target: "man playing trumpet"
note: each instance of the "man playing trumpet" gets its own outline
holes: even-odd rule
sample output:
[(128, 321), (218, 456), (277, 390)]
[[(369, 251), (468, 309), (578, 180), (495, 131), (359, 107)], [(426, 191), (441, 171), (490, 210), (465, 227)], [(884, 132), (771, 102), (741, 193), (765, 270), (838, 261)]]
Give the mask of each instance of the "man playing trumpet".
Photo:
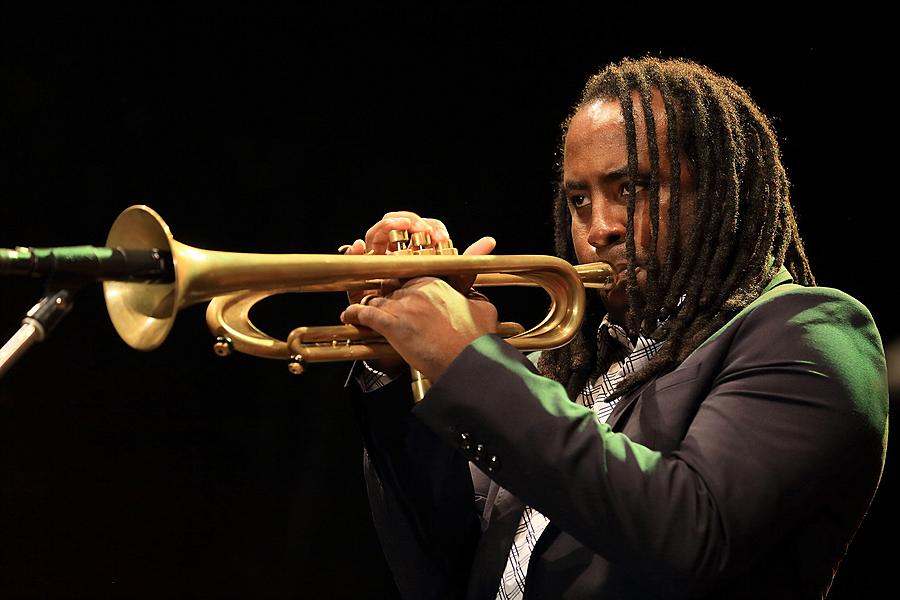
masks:
[[(433, 387), (415, 407), (405, 386), (387, 382), (404, 377), (394, 364), (356, 365), (355, 371), (366, 392), (358, 396), (366, 444), (366, 477), (376, 527), (400, 592), (408, 598), (823, 598), (875, 491), (884, 462), (887, 410), (884, 356), (876, 328), (866, 307), (838, 290), (816, 287), (789, 201), (789, 186), (771, 124), (742, 87), (691, 61), (646, 59), (611, 64), (589, 80), (564, 129), (560, 186), (554, 205), (557, 255), (575, 263), (606, 261), (620, 272), (616, 287), (591, 299), (582, 332), (567, 346), (528, 359), (494, 335), (497, 314), (490, 302), (469, 298), (438, 278), (417, 278), (384, 296), (346, 308), (341, 320), (377, 330)], [(409, 212), (388, 213), (347, 251), (385, 253), (389, 230), (429, 231), (435, 244), (450, 237), (442, 222)], [(466, 254), (490, 253), (494, 240), (483, 237)]]

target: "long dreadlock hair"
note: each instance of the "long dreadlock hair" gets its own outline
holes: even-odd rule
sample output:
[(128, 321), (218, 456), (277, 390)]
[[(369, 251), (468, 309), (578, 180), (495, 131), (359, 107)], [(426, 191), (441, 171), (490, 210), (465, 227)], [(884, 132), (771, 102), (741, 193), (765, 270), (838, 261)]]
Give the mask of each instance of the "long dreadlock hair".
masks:
[[(629, 334), (643, 334), (665, 342), (644, 368), (626, 378), (617, 388), (612, 397), (624, 395), (655, 376), (673, 368), (745, 306), (754, 300), (783, 264), (802, 285), (815, 285), (789, 200), (789, 183), (771, 123), (742, 87), (699, 64), (681, 59), (663, 60), (650, 57), (611, 64), (588, 80), (581, 98), (564, 123), (562, 140), (577, 109), (599, 100), (620, 102), (627, 138), (629, 188), (625, 245), (628, 265)], [(564, 383), (573, 399), (580, 392), (596, 364), (596, 332), (604, 311), (598, 299), (591, 297), (582, 331), (567, 347), (543, 353), (538, 366), (544, 374)], [(638, 165), (633, 93), (639, 95), (645, 124), (651, 171), (648, 188), (651, 235), (645, 288), (641, 290), (635, 281), (636, 253), (634, 233), (635, 183)], [(659, 151), (651, 101), (654, 88), (662, 97), (666, 113), (671, 186), (667, 222), (669, 234), (662, 263), (657, 258), (659, 224)], [(562, 161), (559, 162), (560, 182), (554, 203), (555, 249), (558, 256), (577, 263), (571, 236), (571, 218), (562, 184)], [(692, 231), (679, 233), (680, 198), (679, 186), (682, 153), (697, 182)], [(679, 238), (688, 233), (687, 244)]]

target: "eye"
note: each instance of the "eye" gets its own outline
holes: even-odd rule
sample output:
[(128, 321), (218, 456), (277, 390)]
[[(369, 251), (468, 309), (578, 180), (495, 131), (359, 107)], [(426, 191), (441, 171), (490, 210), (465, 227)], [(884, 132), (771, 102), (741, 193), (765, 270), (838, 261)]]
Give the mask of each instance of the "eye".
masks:
[[(643, 181), (634, 181), (635, 189), (635, 194), (639, 195), (645, 191), (646, 187), (646, 183)], [(628, 181), (621, 183), (620, 194), (621, 197), (626, 198), (629, 196), (629, 182)]]
[(580, 194), (568, 196), (568, 202), (571, 208), (577, 209), (582, 208), (591, 204), (591, 200), (586, 195)]

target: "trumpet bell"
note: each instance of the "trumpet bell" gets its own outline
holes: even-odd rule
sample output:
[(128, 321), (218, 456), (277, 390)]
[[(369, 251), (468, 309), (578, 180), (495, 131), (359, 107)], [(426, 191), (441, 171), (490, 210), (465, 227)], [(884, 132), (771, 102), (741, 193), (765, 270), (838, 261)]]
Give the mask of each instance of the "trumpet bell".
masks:
[(155, 211), (146, 206), (132, 206), (123, 211), (113, 223), (106, 241), (106, 246), (148, 250), (157, 249), (172, 254), (176, 270), (176, 277), (174, 282), (149, 284), (137, 282), (105, 281), (103, 287), (108, 313), (119, 336), (131, 347), (141, 350), (152, 350), (160, 346), (171, 330), (180, 305), (178, 282), (179, 263), (176, 251), (183, 245), (175, 241), (167, 225)]

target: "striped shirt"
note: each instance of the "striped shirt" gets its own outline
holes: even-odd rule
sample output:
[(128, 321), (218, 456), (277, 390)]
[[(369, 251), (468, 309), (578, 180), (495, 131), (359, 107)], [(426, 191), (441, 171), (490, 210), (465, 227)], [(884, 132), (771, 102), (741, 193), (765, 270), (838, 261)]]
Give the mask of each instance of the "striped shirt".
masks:
[[(593, 410), (599, 422), (605, 422), (617, 404), (618, 399), (608, 402), (604, 401), (626, 376), (642, 368), (657, 351), (659, 343), (644, 337), (639, 337), (633, 344), (624, 330), (604, 317), (597, 334), (597, 364), (601, 369), (591, 376), (576, 401)], [(538, 538), (549, 523), (549, 519), (532, 507), (526, 507), (517, 529), (496, 597), (500, 600), (512, 600), (523, 596), (529, 560)], [(605, 373), (601, 370), (605, 365), (609, 365)]]

